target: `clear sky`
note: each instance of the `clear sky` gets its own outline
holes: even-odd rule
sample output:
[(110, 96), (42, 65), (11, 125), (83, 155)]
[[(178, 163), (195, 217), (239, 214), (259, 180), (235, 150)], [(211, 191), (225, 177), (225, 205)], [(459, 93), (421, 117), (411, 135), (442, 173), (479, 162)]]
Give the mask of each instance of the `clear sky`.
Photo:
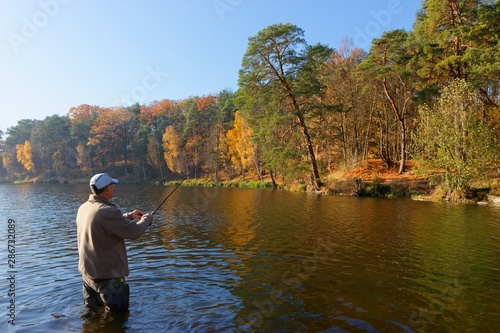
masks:
[(180, 99), (217, 93), (224, 89), (237, 90), (238, 71), (250, 37), (269, 25), (289, 22), (303, 29), (308, 44), (322, 43), (337, 49), (345, 37), (352, 38), (354, 45), (368, 51), (372, 39), (379, 37), (385, 31), (402, 28), (411, 31), (416, 12), (422, 7), (420, 0), (183, 0), (0, 0), (0, 130), (5, 131), (22, 119), (42, 119), (53, 114), (65, 115), (71, 107), (86, 104), (102, 106), (128, 106), (137, 102), (144, 104), (163, 99)]

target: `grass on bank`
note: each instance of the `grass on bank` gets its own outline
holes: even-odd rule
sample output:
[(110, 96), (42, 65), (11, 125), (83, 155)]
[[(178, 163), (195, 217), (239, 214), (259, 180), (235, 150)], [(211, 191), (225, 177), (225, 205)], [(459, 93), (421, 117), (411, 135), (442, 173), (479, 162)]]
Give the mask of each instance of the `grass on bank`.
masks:
[[(271, 188), (272, 186), (271, 182), (257, 181), (236, 180), (232, 180), (220, 181), (216, 182), (212, 180), (204, 178), (199, 178), (195, 179), (188, 179), (183, 182), (182, 186), (201, 187), (210, 187), (215, 186), (224, 187), (247, 188), (255, 188), (253, 189), (262, 188)], [(178, 185), (181, 181), (170, 181), (163, 184), (166, 186), (174, 186)]]
[[(438, 177), (419, 177), (413, 173), (413, 164), (409, 162), (409, 171), (398, 175), (396, 170), (387, 168), (380, 160), (366, 160), (356, 168), (347, 170), (338, 169), (322, 179), (324, 186), (320, 189), (320, 193), (335, 195), (353, 195), (365, 197), (394, 198), (411, 198), (434, 201), (454, 200), (452, 196), (443, 189), (442, 179)], [(182, 184), (183, 186), (200, 187), (214, 187), (253, 188), (257, 189), (272, 188), (272, 182), (268, 179), (261, 181), (257, 179), (244, 180), (240, 179), (235, 179), (219, 181), (214, 181), (208, 178), (198, 178), (196, 179), (186, 179)], [(500, 198), (500, 177), (496, 173), (489, 182), (475, 183), (469, 194), (458, 201), (474, 202), (487, 201), (491, 196)], [(0, 179), (0, 182), (20, 184), (28, 183), (49, 184), (73, 184), (88, 183), (87, 179), (67, 179), (52, 177), (40, 177), (34, 178), (26, 177), (15, 180)], [(279, 183), (278, 188), (286, 191), (303, 192), (317, 192), (316, 188), (299, 180), (286, 183)], [(120, 182), (133, 184), (142, 184), (132, 177), (121, 177)], [(166, 186), (175, 186), (179, 184), (180, 180), (161, 183)], [(362, 183), (356, 183), (356, 179), (360, 179)]]

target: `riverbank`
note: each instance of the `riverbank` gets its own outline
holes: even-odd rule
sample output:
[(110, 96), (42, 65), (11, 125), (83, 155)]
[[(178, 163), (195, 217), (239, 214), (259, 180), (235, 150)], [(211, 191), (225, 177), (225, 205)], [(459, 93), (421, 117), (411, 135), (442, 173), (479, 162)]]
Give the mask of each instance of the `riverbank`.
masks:
[[(387, 198), (391, 199), (398, 198), (411, 198), (416, 200), (435, 201), (451, 200), (437, 179), (431, 179), (419, 176), (413, 171), (414, 165), (410, 160), (406, 171), (400, 175), (395, 169), (388, 168), (381, 160), (366, 160), (355, 168), (347, 170), (337, 170), (329, 174), (322, 180), (323, 186), (318, 189), (310, 183), (306, 183), (303, 179), (286, 182), (280, 179), (276, 187), (279, 189), (296, 192), (303, 192), (332, 195)], [(232, 178), (224, 174), (218, 182), (206, 177), (185, 180), (182, 185), (194, 187), (213, 187), (258, 188), (273, 188), (273, 184), (269, 175), (262, 175), (262, 181), (256, 177), (250, 178)], [(492, 179), (489, 185), (479, 184), (473, 188), (467, 196), (457, 201), (486, 204), (491, 203), (500, 205), (500, 178)], [(70, 179), (47, 177), (39, 177), (14, 180), (0, 179), (0, 183), (13, 183), (18, 184), (27, 183), (50, 184), (85, 184), (89, 181), (85, 179)], [(119, 177), (121, 184), (151, 184), (151, 182), (138, 181), (132, 176)], [(173, 180), (164, 182), (157, 181), (158, 185), (170, 186), (179, 184), (180, 180)]]
[[(364, 161), (358, 168), (343, 171), (339, 170), (328, 175), (323, 182), (323, 186), (318, 189), (311, 184), (307, 184), (302, 180), (298, 180), (287, 183), (281, 181), (276, 188), (296, 192), (304, 192), (318, 194), (347, 196), (370, 197), (393, 199), (398, 198), (409, 198), (424, 201), (457, 201), (466, 203), (493, 204), (500, 205), (500, 179), (495, 179), (490, 187), (479, 184), (468, 193), (466, 197), (459, 200), (450, 199), (442, 184), (438, 181), (416, 175), (413, 171), (413, 165), (410, 161), (406, 172), (398, 174), (396, 170), (388, 168), (379, 160)], [(255, 179), (234, 179), (216, 182), (209, 179), (198, 179), (188, 180), (182, 185), (209, 187), (213, 186), (226, 187), (253, 188), (272, 188), (272, 182), (269, 176), (264, 176), (262, 181)], [(177, 185), (178, 181), (164, 183), (169, 186)]]
[(484, 183), (480, 183), (474, 184), (468, 193), (462, 198), (457, 199), (449, 196), (442, 182), (440, 173), (431, 178), (423, 177), (414, 172), (415, 166), (412, 161), (408, 162), (407, 167), (404, 173), (400, 174), (394, 169), (389, 168), (380, 160), (367, 160), (362, 163), (356, 168), (344, 171), (338, 171), (328, 177), (327, 185), (325, 186), (327, 193), (334, 194), (348, 194), (366, 197), (397, 198), (411, 198), (416, 200), (435, 201), (454, 201), (485, 204), (489, 203), (496, 204), (500, 204), (500, 179), (499, 175), (494, 176), (488, 184)]

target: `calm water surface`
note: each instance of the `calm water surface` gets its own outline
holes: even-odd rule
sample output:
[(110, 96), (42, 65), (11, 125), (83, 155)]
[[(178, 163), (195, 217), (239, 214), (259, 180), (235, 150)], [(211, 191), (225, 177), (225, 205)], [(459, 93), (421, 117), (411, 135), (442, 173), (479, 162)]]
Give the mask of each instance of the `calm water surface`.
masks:
[[(88, 198), (88, 187), (83, 185), (0, 185), (0, 268), (0, 332), (19, 332), (500, 332), (500, 217), (500, 207), (419, 202), (408, 200), (384, 200), (302, 194), (268, 190), (180, 187), (156, 215), (155, 223), (141, 239), (128, 242), (130, 269), (131, 305), (129, 315), (122, 317), (102, 315), (86, 319), (82, 300), (76, 241), (75, 214), (80, 204)], [(118, 184), (114, 201), (127, 211), (136, 208), (151, 211), (173, 188), (155, 187), (132, 197), (141, 187)], [(9, 219), (15, 220), (15, 297), (9, 296), (11, 270), (8, 266), (7, 236)], [(15, 326), (8, 324), (9, 303), (15, 301)]]

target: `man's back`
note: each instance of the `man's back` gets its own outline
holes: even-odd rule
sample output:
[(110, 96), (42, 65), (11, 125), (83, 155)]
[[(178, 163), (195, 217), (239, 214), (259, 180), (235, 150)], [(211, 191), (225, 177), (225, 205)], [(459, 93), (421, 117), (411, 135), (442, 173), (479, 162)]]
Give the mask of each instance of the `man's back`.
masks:
[(78, 211), (77, 220), (77, 232), (79, 256), (79, 269), (82, 274), (94, 279), (105, 279), (119, 277), (128, 276), (128, 264), (125, 244), (123, 238), (114, 233), (113, 223), (118, 224), (129, 223), (123, 216), (118, 208), (105, 199), (95, 195), (91, 195), (88, 201), (81, 205)]

